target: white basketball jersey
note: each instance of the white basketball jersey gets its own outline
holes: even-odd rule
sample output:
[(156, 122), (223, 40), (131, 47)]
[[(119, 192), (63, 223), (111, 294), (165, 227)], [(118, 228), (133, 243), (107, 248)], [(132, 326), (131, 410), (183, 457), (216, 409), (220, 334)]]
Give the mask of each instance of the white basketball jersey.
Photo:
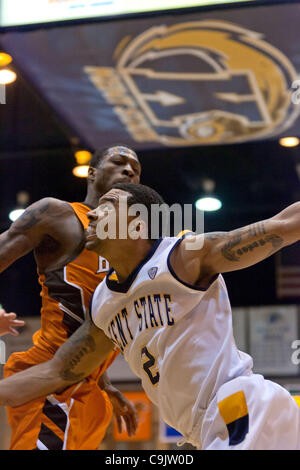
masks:
[(251, 357), (237, 350), (232, 332), (231, 308), (225, 284), (221, 274), (214, 280), (207, 290), (196, 288), (180, 281), (170, 266), (169, 258), (172, 251), (182, 239), (174, 238), (165, 238), (156, 241), (146, 257), (131, 274), (124, 284), (111, 279), (112, 269), (104, 280), (96, 289), (91, 304), (91, 317), (96, 326), (102, 329), (121, 350), (134, 373), (141, 379), (143, 388), (149, 397), (158, 407), (163, 420), (186, 436), (190, 434), (194, 425), (208, 405), (211, 399), (222, 384), (238, 376), (251, 373), (252, 363)]

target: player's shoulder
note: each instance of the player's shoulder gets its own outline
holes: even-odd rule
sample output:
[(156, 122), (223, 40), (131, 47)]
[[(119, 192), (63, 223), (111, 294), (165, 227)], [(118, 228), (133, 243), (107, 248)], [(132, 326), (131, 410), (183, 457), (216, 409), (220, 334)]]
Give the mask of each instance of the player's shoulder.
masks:
[(61, 213), (65, 215), (70, 214), (70, 215), (75, 213), (74, 212), (71, 206), (68, 202), (52, 197), (46, 197), (39, 200), (35, 203), (36, 207), (41, 211), (50, 215), (55, 215)]
[(176, 236), (180, 239), (177, 245), (177, 253), (179, 253), (184, 256), (189, 256), (189, 255), (193, 256), (193, 252), (197, 250), (201, 250), (203, 247), (205, 236), (204, 234), (197, 234), (189, 230), (187, 230), (181, 233), (180, 236)]

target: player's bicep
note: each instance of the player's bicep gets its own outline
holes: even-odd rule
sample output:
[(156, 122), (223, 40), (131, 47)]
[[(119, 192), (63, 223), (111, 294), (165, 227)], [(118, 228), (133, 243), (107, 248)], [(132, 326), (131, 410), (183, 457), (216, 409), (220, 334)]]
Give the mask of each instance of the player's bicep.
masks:
[(38, 247), (46, 235), (51, 235), (52, 229), (57, 223), (58, 216), (72, 210), (66, 203), (52, 198), (45, 198), (30, 205), (18, 219), (12, 223), (9, 229), (0, 235), (0, 272), (4, 270), (16, 260)]
[(50, 204), (50, 199), (46, 198), (33, 204), (27, 208), (21, 216), (14, 222), (13, 222), (8, 230), (0, 235), (0, 270), (2, 271), (20, 257), (23, 256), (35, 248), (40, 242), (44, 234), (42, 221), (43, 219), (43, 214), (47, 212)]
[(95, 326), (89, 318), (81, 326), (57, 351), (53, 359), (59, 371), (60, 376), (66, 383), (74, 383), (83, 379), (89, 375), (101, 364), (105, 361), (107, 357), (114, 348), (112, 341), (107, 337), (103, 331)]
[(34, 247), (34, 240), (25, 234), (19, 233), (14, 233), (9, 230), (0, 235), (0, 272), (2, 272), (16, 260), (30, 252)]

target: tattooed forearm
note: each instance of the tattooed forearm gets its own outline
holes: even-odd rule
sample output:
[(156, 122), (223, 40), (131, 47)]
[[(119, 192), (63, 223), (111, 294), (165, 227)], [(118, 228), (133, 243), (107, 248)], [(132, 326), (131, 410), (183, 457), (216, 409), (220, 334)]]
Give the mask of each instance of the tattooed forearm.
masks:
[(204, 240), (202, 246), (197, 253), (197, 258), (191, 267), (197, 274), (197, 269), (200, 273), (197, 279), (198, 283), (203, 281), (204, 285), (207, 285), (206, 280), (211, 279), (214, 274), (228, 272), (246, 268), (255, 264), (265, 259), (285, 247), (300, 240), (300, 202), (290, 206), (271, 218), (263, 220), (230, 232), (219, 232), (209, 233), (199, 237), (200, 241)]
[(265, 228), (265, 224), (264, 221), (260, 221), (262, 222), (259, 222), (249, 226), (248, 232), (249, 236), (259, 236), (264, 235), (267, 233)]
[[(272, 247), (271, 251), (266, 256), (270, 256), (278, 250), (283, 246), (283, 240), (280, 236), (273, 234), (267, 235), (263, 237), (249, 243), (241, 244), (242, 240), (242, 229), (239, 234), (237, 234), (230, 239), (223, 247), (221, 251), (224, 258), (228, 259), (229, 261), (236, 262), (240, 261), (241, 256), (242, 256), (246, 253), (252, 252), (258, 248), (262, 247), (271, 242)], [(256, 229), (253, 227), (248, 229), (248, 236), (250, 233), (250, 229), (251, 231), (258, 230), (262, 230), (262, 227)]]
[(84, 340), (81, 338), (76, 338), (71, 340), (73, 353), (72, 358), (63, 368), (60, 375), (64, 380), (72, 382), (83, 379), (86, 375), (84, 371), (77, 373), (73, 371), (80, 363), (83, 358), (89, 354), (95, 352), (96, 346), (94, 339), (90, 334)]
[(236, 230), (232, 232), (231, 233), (231, 239), (229, 239), (227, 243), (225, 243), (221, 251), (222, 251), (223, 256), (230, 261), (239, 261), (239, 258), (236, 253), (238, 252), (234, 250), (234, 246), (235, 247), (241, 243), (242, 237), (242, 230)]

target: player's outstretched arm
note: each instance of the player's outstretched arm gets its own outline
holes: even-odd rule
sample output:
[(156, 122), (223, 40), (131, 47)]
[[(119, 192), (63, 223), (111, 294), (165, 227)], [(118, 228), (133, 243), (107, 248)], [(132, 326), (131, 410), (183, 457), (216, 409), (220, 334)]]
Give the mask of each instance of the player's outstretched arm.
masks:
[(198, 235), (193, 238), (201, 249), (193, 250), (193, 239), (189, 237), (180, 244), (171, 259), (171, 263), (177, 275), (183, 280), (190, 283), (205, 287), (215, 274), (242, 269), (255, 264), (270, 256), (282, 248), (300, 240), (300, 202), (296, 202), (273, 217), (230, 232), (218, 232)]
[(44, 363), (32, 367), (24, 371), (17, 373), (6, 379), (0, 381), (0, 405), (11, 406), (18, 406), (39, 397), (48, 395), (57, 392), (61, 392), (66, 388), (75, 383), (79, 382), (92, 373), (100, 364), (104, 362), (108, 355), (114, 349), (114, 344), (106, 336), (103, 331), (96, 327), (90, 320), (86, 320), (76, 331), (57, 351), (52, 359)]
[(57, 224), (57, 219), (61, 214), (63, 215), (68, 212), (72, 213), (72, 209), (64, 202), (53, 198), (44, 198), (30, 205), (20, 217), (12, 224), (8, 230), (0, 234), (0, 272), (2, 272), (15, 261), (28, 253), (40, 245), (45, 235), (52, 235), (54, 225)]

